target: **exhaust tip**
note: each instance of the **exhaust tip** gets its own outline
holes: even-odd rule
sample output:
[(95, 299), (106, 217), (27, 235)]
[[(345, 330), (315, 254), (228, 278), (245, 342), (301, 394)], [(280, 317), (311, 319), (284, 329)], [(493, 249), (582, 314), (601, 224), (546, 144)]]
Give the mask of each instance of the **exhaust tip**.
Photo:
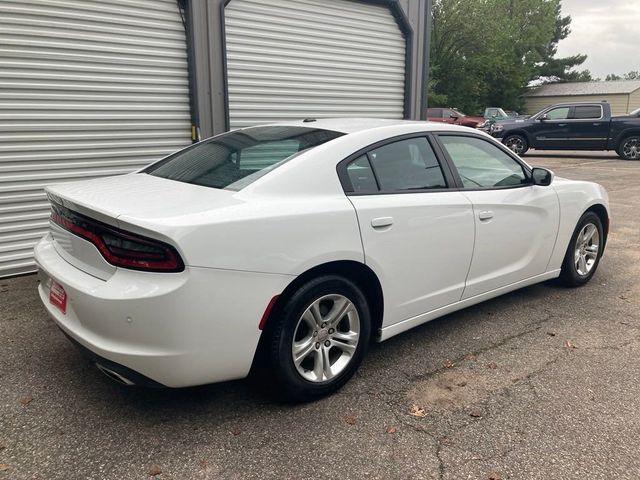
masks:
[(124, 385), (129, 386), (135, 385), (133, 381), (132, 381), (120, 374), (104, 366), (99, 363), (96, 363), (96, 366), (101, 372), (112, 380), (116, 382)]

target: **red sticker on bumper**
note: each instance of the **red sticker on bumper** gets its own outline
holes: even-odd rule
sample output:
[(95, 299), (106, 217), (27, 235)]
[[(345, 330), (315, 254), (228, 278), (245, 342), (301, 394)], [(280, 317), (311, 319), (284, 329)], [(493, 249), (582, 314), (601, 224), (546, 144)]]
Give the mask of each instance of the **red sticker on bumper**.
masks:
[(67, 304), (67, 295), (64, 289), (61, 285), (54, 281), (52, 281), (49, 298), (50, 303), (55, 306), (64, 314), (66, 314)]

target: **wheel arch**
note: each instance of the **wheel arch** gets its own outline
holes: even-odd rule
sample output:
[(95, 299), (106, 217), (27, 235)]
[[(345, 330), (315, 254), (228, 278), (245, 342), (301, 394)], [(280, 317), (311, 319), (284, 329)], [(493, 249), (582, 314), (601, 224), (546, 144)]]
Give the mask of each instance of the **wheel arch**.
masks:
[(640, 127), (632, 127), (623, 131), (618, 135), (614, 145), (614, 150), (617, 151), (621, 148), (623, 142), (628, 138), (634, 136), (640, 136)]
[(510, 130), (504, 133), (503, 137), (501, 139), (501, 144), (502, 142), (504, 145), (504, 141), (509, 137), (514, 135), (518, 135), (524, 137), (527, 142), (527, 147), (528, 149), (533, 148), (531, 139), (529, 135), (525, 130), (521, 129), (513, 129), (515, 130)]
[(603, 253), (606, 246), (607, 241), (609, 232), (610, 221), (609, 214), (607, 209), (604, 205), (600, 203), (596, 203), (587, 208), (581, 216), (588, 212), (592, 212), (596, 214), (600, 218), (603, 228), (604, 232), (603, 247)]
[(268, 313), (254, 357), (251, 370), (256, 371), (264, 363), (260, 360), (264, 358), (269, 330), (274, 323), (271, 319), (276, 315), (298, 288), (308, 281), (322, 275), (337, 275), (347, 278), (361, 288), (369, 306), (372, 320), (371, 330), (373, 339), (378, 338), (382, 323), (384, 311), (384, 302), (382, 286), (375, 272), (368, 266), (361, 262), (350, 260), (340, 260), (323, 263), (308, 269), (299, 275), (289, 283), (278, 297)]

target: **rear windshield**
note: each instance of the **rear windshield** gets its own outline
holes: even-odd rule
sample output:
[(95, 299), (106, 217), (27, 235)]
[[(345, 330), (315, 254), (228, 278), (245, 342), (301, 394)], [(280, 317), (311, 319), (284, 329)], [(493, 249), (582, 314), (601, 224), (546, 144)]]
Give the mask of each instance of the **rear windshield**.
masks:
[(341, 132), (301, 127), (288, 127), (266, 126), (230, 132), (196, 144), (146, 168), (143, 172), (151, 175), (173, 180), (220, 189), (240, 190), (299, 153), (341, 136)]

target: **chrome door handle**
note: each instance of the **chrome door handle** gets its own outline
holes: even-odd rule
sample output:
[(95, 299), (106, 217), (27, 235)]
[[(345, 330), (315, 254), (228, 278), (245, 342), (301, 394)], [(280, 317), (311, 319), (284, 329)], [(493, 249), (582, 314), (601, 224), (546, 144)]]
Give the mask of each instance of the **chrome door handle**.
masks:
[(600, 123), (593, 123), (593, 126), (599, 126), (602, 124)]
[(481, 221), (484, 221), (492, 219), (494, 215), (492, 211), (481, 211), (478, 216)]
[(380, 218), (375, 218), (371, 220), (371, 226), (374, 228), (381, 228), (391, 226), (393, 223), (393, 218), (391, 217), (378, 217)]
[(559, 123), (558, 126), (561, 127), (567, 126), (567, 124), (565, 123)]

